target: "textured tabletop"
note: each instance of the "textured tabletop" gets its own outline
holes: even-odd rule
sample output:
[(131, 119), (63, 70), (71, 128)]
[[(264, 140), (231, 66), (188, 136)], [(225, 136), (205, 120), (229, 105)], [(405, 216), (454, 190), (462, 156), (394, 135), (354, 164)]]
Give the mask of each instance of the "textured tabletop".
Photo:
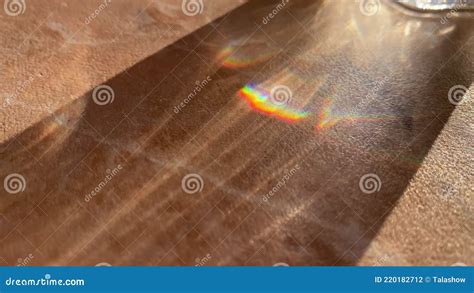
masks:
[(473, 94), (474, 21), (471, 13), (443, 12), (432, 14), (415, 12), (386, 1), (313, 1), (177, 1), (126, 0), (84, 1), (4, 1), (17, 3), (0, 11), (1, 62), (0, 67), (0, 179), (0, 263), (7, 265), (346, 265), (445, 265), (474, 263), (473, 215), (474, 139)]

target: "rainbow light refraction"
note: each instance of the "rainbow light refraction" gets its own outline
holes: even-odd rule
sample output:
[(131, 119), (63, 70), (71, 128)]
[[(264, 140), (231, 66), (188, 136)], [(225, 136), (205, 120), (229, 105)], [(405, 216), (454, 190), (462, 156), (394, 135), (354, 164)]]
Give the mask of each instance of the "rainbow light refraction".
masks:
[(276, 105), (271, 102), (269, 98), (271, 93), (263, 89), (259, 88), (252, 84), (248, 84), (239, 90), (239, 96), (245, 100), (249, 105), (253, 109), (258, 112), (262, 113), (266, 115), (274, 117), (287, 122), (295, 122), (303, 119), (308, 116), (308, 112), (298, 110), (292, 108), (287, 105)]
[(246, 54), (237, 48), (231, 45), (229, 45), (222, 49), (217, 56), (217, 60), (220, 60), (223, 66), (229, 68), (242, 68), (254, 65), (269, 59), (271, 56), (263, 54), (260, 51), (258, 55), (254, 53), (250, 55)]
[(329, 99), (325, 99), (323, 102), (323, 106), (319, 114), (319, 121), (315, 128), (319, 131), (320, 131), (326, 128), (330, 127), (334, 125), (340, 120), (343, 118), (334, 115), (332, 109), (332, 101)]
[(327, 98), (323, 100), (323, 104), (318, 116), (319, 120), (315, 127), (317, 131), (321, 131), (325, 129), (329, 128), (340, 122), (365, 122), (376, 121), (380, 120), (393, 119), (393, 117), (387, 116), (382, 116), (360, 115), (351, 114), (343, 113), (342, 114), (334, 112), (334, 102), (332, 98)]

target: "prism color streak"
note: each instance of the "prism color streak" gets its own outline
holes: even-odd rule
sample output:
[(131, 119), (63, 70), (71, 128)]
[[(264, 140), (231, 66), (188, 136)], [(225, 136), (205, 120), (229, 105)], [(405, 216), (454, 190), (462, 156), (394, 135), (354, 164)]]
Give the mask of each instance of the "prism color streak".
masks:
[(252, 84), (248, 84), (239, 90), (239, 96), (243, 98), (249, 105), (253, 109), (258, 112), (268, 115), (287, 122), (295, 122), (300, 120), (308, 116), (307, 112), (302, 111), (288, 107), (288, 105), (276, 105), (271, 102), (269, 98), (270, 97), (270, 93), (264, 89), (258, 88)]
[[(248, 103), (251, 108), (260, 113), (277, 118), (278, 119), (290, 123), (302, 120), (310, 117), (311, 112), (299, 110), (288, 106), (289, 105), (277, 105), (271, 102), (270, 93), (264, 89), (251, 84), (248, 84), (239, 90), (238, 95)], [(337, 113), (334, 109), (334, 99), (326, 98), (321, 105), (321, 109), (317, 115), (317, 122), (315, 126), (316, 131), (319, 132), (330, 128), (340, 122), (347, 122), (351, 123), (356, 122), (367, 122), (385, 120), (395, 118), (384, 115), (362, 115), (347, 113)]]
[(331, 127), (340, 122), (364, 122), (377, 121), (382, 120), (395, 119), (395, 117), (388, 116), (384, 115), (382, 116), (366, 115), (362, 115), (346, 113), (336, 113), (334, 110), (334, 100), (330, 98), (326, 98), (323, 102), (322, 107), (318, 115), (318, 122), (315, 127), (318, 132)]
[(267, 54), (261, 54), (262, 50), (256, 50), (260, 54), (257, 56), (250, 56), (255, 54), (255, 52), (242, 52), (245, 50), (234, 46), (228, 45), (227, 47), (223, 48), (219, 54), (218, 53), (217, 59), (224, 67), (234, 69), (244, 68), (250, 66), (263, 62), (270, 59), (271, 55)]

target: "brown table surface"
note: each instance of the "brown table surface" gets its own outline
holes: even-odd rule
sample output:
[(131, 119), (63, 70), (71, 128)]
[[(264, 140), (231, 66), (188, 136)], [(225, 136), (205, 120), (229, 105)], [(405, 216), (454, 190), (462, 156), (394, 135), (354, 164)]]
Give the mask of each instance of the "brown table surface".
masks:
[[(101, 6), (99, 1), (27, 1), (25, 9), (18, 17), (0, 13), (2, 111), (0, 115), (0, 179), (18, 173), (25, 179), (24, 190), (14, 194), (0, 187), (0, 263), (10, 265), (93, 265), (104, 262), (113, 265), (270, 265), (281, 263), (292, 265), (445, 265), (474, 263), (473, 214), (473, 98), (453, 106), (447, 97), (452, 86), (472, 87), (474, 48), (473, 15), (417, 14), (382, 0), (374, 15), (362, 9), (358, 1), (203, 1), (202, 14), (186, 17), (179, 1), (116, 0)], [(304, 111), (306, 117), (292, 123), (277, 116), (284, 110), (269, 115), (250, 107), (241, 90), (253, 86), (262, 93), (283, 84), (292, 92), (286, 109)], [(93, 90), (103, 83), (113, 88), (114, 100), (102, 106), (93, 101)], [(365, 194), (358, 184), (365, 174), (376, 174), (379, 191)], [(203, 180), (196, 193), (186, 193), (181, 184), (187, 174), (197, 174)]]

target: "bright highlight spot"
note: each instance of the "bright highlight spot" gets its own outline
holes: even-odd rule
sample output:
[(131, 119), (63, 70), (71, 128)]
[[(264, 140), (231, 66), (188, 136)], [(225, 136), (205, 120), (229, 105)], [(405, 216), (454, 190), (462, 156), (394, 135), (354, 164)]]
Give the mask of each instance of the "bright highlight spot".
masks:
[(325, 99), (323, 102), (322, 108), (319, 114), (319, 122), (316, 126), (316, 129), (319, 131), (323, 130), (324, 128), (328, 128), (334, 125), (342, 119), (343, 118), (333, 114), (332, 105), (332, 101), (329, 99)]
[(330, 98), (326, 98), (323, 102), (322, 107), (318, 115), (319, 121), (315, 127), (317, 131), (321, 131), (325, 129), (329, 128), (340, 122), (366, 122), (384, 120), (393, 118), (394, 117), (384, 116), (360, 115), (355, 114), (343, 113), (337, 113), (334, 109), (334, 101)]

